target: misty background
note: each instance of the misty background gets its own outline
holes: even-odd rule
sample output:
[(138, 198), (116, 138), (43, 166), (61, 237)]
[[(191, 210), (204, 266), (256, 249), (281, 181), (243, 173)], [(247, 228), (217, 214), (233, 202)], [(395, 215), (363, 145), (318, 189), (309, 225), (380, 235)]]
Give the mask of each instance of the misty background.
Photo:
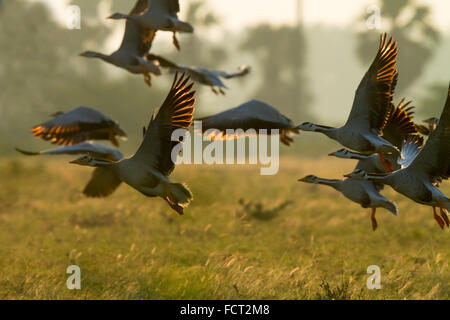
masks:
[[(450, 8), (444, 1), (384, 0), (365, 2), (346, 23), (328, 23), (328, 19), (311, 19), (305, 7), (307, 1), (266, 1), (263, 5), (270, 14), (270, 6), (274, 7), (274, 19), (267, 15), (256, 19), (259, 0), (246, 0), (243, 6), (237, 1), (227, 1), (227, 10), (221, 10), (224, 4), (216, 5), (217, 1), (192, 0), (180, 0), (181, 10), (180, 17), (195, 26), (194, 34), (178, 34), (182, 51), (177, 52), (171, 42), (171, 33), (158, 32), (151, 51), (179, 63), (234, 72), (240, 65), (247, 64), (253, 69), (247, 77), (226, 81), (226, 96), (216, 95), (208, 87), (196, 85), (198, 93), (195, 116), (200, 117), (234, 107), (250, 99), (259, 99), (273, 105), (296, 123), (313, 121), (329, 125), (339, 125), (344, 122), (350, 110), (356, 88), (375, 55), (378, 47), (380, 33), (387, 32), (398, 41), (399, 51), (398, 62), (399, 82), (394, 99), (397, 104), (404, 96), (417, 107), (416, 116), (417, 121), (433, 116), (439, 117), (443, 106), (450, 77), (450, 26), (436, 21), (436, 14)], [(110, 53), (120, 45), (125, 21), (112, 21), (105, 18), (114, 12), (129, 12), (135, 0), (87, 0), (61, 1), (62, 5), (75, 4), (81, 7), (81, 30), (69, 30), (64, 23), (64, 10), (57, 11), (44, 0), (2, 0), (0, 6), (0, 155), (13, 155), (15, 146), (35, 150), (51, 148), (51, 144), (35, 139), (30, 132), (31, 127), (49, 119), (49, 115), (57, 111), (67, 111), (79, 105), (86, 105), (98, 109), (120, 123), (129, 135), (129, 140), (121, 144), (121, 152), (132, 153), (141, 142), (142, 128), (149, 120), (154, 109), (160, 106), (174, 77), (165, 71), (161, 77), (152, 77), (152, 87), (146, 87), (142, 78), (95, 59), (88, 59), (77, 56), (84, 49)], [(335, 143), (319, 135), (301, 133), (291, 148), (281, 147), (281, 152), (302, 152), (306, 147), (313, 154), (338, 147)], [(368, 30), (366, 23), (369, 15), (366, 10), (371, 3), (381, 8), (381, 30)], [(324, 15), (349, 16), (346, 7), (338, 8), (333, 0), (322, 0)], [(251, 24), (233, 23), (247, 17)]]

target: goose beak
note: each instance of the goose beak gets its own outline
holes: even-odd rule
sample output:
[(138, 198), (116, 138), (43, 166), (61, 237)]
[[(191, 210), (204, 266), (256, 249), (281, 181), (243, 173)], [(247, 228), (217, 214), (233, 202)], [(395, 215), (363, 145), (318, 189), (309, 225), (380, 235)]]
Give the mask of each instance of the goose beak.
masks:
[(351, 177), (350, 174), (345, 174), (344, 177), (349, 178)]
[(331, 153), (329, 153), (328, 156), (334, 156), (336, 154), (333, 152)]

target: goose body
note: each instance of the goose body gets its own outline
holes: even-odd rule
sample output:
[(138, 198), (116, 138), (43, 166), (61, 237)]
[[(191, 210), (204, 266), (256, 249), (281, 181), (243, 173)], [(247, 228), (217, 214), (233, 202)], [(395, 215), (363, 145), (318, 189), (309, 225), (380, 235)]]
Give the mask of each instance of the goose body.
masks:
[(298, 128), (293, 121), (282, 114), (274, 107), (258, 100), (251, 100), (236, 107), (219, 113), (214, 115), (196, 119), (202, 122), (202, 130), (205, 132), (215, 129), (211, 134), (222, 139), (227, 139), (226, 129), (230, 129), (234, 130), (241, 129), (245, 131), (249, 129), (254, 129), (258, 134), (258, 130), (265, 129), (269, 135), (272, 129), (279, 129), (280, 141), (288, 146), (293, 140), (290, 136), (294, 134), (299, 134)]
[(222, 89), (227, 89), (227, 87), (221, 79), (228, 79), (245, 76), (250, 73), (250, 67), (244, 65), (240, 67), (237, 72), (231, 73), (223, 71), (183, 65), (170, 61), (163, 57), (158, 55), (152, 54), (147, 55), (147, 59), (151, 61), (157, 61), (159, 65), (163, 68), (169, 69), (171, 73), (179, 72), (183, 72), (189, 74), (194, 81), (204, 85), (210, 86), (212, 91), (217, 94), (220, 93), (224, 95), (226, 92)]
[(87, 197), (104, 197), (109, 195), (123, 182), (149, 197), (160, 197), (167, 201), (171, 208), (183, 215), (183, 209), (189, 204), (193, 197), (188, 188), (183, 184), (171, 182), (168, 177), (173, 170), (175, 165), (172, 158), (172, 151), (180, 142), (171, 139), (174, 130), (179, 129), (185, 132), (192, 122), (195, 100), (195, 91), (191, 91), (193, 84), (187, 85), (189, 78), (185, 79), (184, 74), (179, 78), (177, 73), (169, 93), (158, 113), (154, 114), (145, 132), (144, 139), (139, 148), (134, 155), (117, 162), (102, 161), (86, 155), (71, 162), (75, 164), (96, 167), (90, 180), (83, 192)]
[(117, 122), (113, 120), (99, 111), (90, 107), (83, 106), (79, 106), (67, 112), (58, 112), (54, 114), (52, 119), (38, 125), (34, 126), (31, 130), (34, 136), (53, 143), (61, 145), (70, 145), (80, 143), (89, 140), (108, 140), (117, 147), (118, 145), (117, 136), (126, 139), (127, 135)]
[(176, 37), (176, 32), (192, 33), (194, 30), (191, 24), (182, 21), (178, 19), (178, 13), (180, 9), (178, 0), (138, 0), (135, 6), (144, 7), (146, 8), (138, 14), (131, 14), (127, 15), (120, 13), (115, 13), (108, 18), (113, 19), (126, 19), (135, 22), (143, 28), (148, 29), (165, 31), (169, 31), (173, 32), (173, 43), (179, 51), (179, 43)]
[(122, 159), (123, 155), (120, 151), (115, 148), (95, 142), (81, 142), (81, 143), (65, 146), (55, 148), (41, 151), (37, 152), (33, 152), (27, 151), (17, 148), (15, 149), (19, 152), (26, 155), (75, 155), (82, 154), (89, 155), (97, 159), (105, 160), (110, 161), (118, 161)]
[[(437, 127), (431, 134), (425, 145), (410, 164), (405, 168), (389, 174), (381, 175), (373, 175), (361, 170), (356, 170), (346, 176), (357, 179), (368, 180), (389, 185), (398, 192), (418, 203), (433, 207), (434, 218), (443, 229), (445, 225), (450, 226), (450, 221), (447, 214), (450, 209), (450, 199), (439, 190), (439, 182), (450, 177), (450, 87), (449, 89), (446, 103)], [(437, 215), (436, 208), (439, 208), (441, 215)]]
[(381, 36), (380, 44), (377, 55), (360, 83), (356, 92), (351, 112), (345, 125), (341, 127), (337, 128), (313, 124), (309, 122), (304, 123), (300, 125), (300, 129), (306, 131), (320, 132), (337, 141), (345, 147), (364, 154), (369, 154), (378, 153), (381, 159), (387, 168), (390, 166), (384, 158), (384, 153), (393, 153), (399, 155), (399, 150), (385, 139), (380, 136), (382, 131), (385, 126), (393, 108), (392, 103), (392, 97), (395, 87), (398, 75), (395, 68), (397, 53), (398, 51), (396, 42), (391, 37), (388, 41), (386, 34)]
[(377, 154), (366, 154), (354, 152), (346, 149), (341, 149), (328, 155), (342, 158), (353, 159), (358, 160), (358, 165), (355, 169), (360, 169), (370, 173), (382, 173), (395, 171), (407, 166), (415, 157), (422, 147), (424, 142), (422, 137), (416, 135), (417, 131), (415, 123), (413, 121), (413, 107), (408, 107), (410, 102), (404, 104), (404, 98), (393, 110), (383, 132), (383, 137), (390, 143), (401, 150), (401, 156), (396, 154), (386, 154), (384, 158), (393, 166), (388, 169)]
[(344, 180), (324, 179), (312, 175), (308, 175), (298, 181), (309, 183), (326, 185), (331, 187), (338, 191), (350, 200), (361, 205), (364, 208), (371, 208), (372, 210), (371, 217), (372, 227), (375, 231), (378, 225), (375, 217), (376, 209), (381, 207), (389, 211), (394, 215), (398, 215), (398, 209), (396, 204), (388, 200), (378, 192), (384, 187), (382, 185), (376, 184), (370, 181), (365, 181), (349, 178)]
[[(133, 74), (143, 74), (145, 82), (150, 86), (150, 73), (156, 75), (160, 75), (161, 71), (158, 65), (146, 59), (156, 33), (155, 29), (146, 28), (141, 26), (132, 20), (127, 20), (126, 22), (124, 35), (120, 47), (115, 51), (109, 55), (93, 51), (86, 51), (80, 54), (80, 56), (91, 58), (97, 58), (120, 68), (124, 69)], [(146, 8), (146, 2), (141, 0), (137, 2), (135, 6), (130, 12), (130, 16), (135, 16), (143, 12)]]

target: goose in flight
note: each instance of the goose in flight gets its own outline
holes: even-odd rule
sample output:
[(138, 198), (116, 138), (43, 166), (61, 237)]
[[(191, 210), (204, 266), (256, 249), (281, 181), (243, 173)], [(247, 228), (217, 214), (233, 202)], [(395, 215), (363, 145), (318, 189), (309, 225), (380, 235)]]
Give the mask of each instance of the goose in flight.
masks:
[(416, 129), (417, 127), (418, 132), (424, 135), (430, 135), (436, 128), (439, 122), (439, 119), (435, 117), (432, 117), (430, 118), (422, 121), (426, 124), (424, 125), (416, 124)]
[(389, 164), (388, 168), (381, 162), (380, 157), (376, 154), (368, 155), (350, 151), (344, 148), (329, 154), (329, 156), (334, 156), (339, 158), (359, 160), (360, 169), (364, 170), (371, 173), (384, 173), (398, 170), (402, 167), (404, 167), (409, 163), (406, 161), (412, 161), (417, 153), (423, 145), (423, 138), (416, 135), (417, 131), (416, 125), (413, 121), (413, 107), (409, 106), (411, 102), (404, 103), (404, 99), (402, 99), (398, 106), (393, 108), (383, 132), (383, 138), (402, 151), (402, 158), (395, 154), (389, 154), (385, 155), (386, 159)]
[(349, 178), (344, 180), (330, 179), (323, 179), (313, 175), (309, 175), (297, 181), (308, 183), (327, 185), (338, 191), (350, 200), (361, 205), (364, 208), (372, 208), (371, 217), (372, 228), (374, 232), (378, 226), (375, 216), (377, 208), (384, 208), (396, 216), (398, 215), (398, 208), (396, 204), (388, 200), (378, 192), (383, 189), (383, 185), (377, 184), (370, 181), (363, 181)]
[(227, 128), (235, 130), (240, 129), (244, 131), (251, 129), (255, 129), (257, 134), (259, 129), (266, 129), (268, 134), (270, 134), (270, 129), (279, 129), (280, 141), (288, 147), (293, 140), (291, 136), (295, 134), (299, 134), (299, 129), (291, 120), (279, 112), (276, 108), (258, 100), (251, 100), (236, 107), (219, 113), (214, 115), (196, 119), (202, 122), (202, 129), (203, 133), (209, 131), (211, 136), (215, 139), (220, 139), (235, 138), (239, 136), (228, 137), (226, 133)]
[(52, 115), (53, 119), (33, 127), (31, 130), (34, 136), (55, 144), (64, 145), (68, 145), (77, 144), (89, 140), (109, 140), (113, 145), (118, 146), (118, 142), (116, 136), (126, 139), (127, 135), (117, 122), (111, 119), (100, 112), (92, 108), (84, 106), (79, 106), (67, 112), (58, 112)]
[[(450, 199), (439, 190), (439, 182), (450, 177), (450, 89), (449, 87), (446, 103), (437, 127), (431, 134), (425, 145), (411, 163), (405, 168), (392, 173), (379, 175), (374, 174), (370, 174), (362, 170), (356, 170), (346, 176), (356, 179), (373, 181), (379, 183), (390, 185), (394, 190), (418, 203), (433, 207), (434, 218), (442, 229), (450, 224), (448, 213), (450, 209)], [(437, 213), (437, 208), (440, 208), (440, 217)]]
[(182, 21), (178, 19), (178, 12), (180, 11), (179, 0), (138, 0), (136, 6), (145, 7), (139, 14), (130, 14), (128, 15), (120, 13), (115, 13), (107, 18), (112, 19), (126, 19), (129, 21), (134, 21), (142, 27), (148, 29), (167, 31), (173, 32), (173, 42), (178, 51), (180, 48), (179, 43), (176, 37), (176, 32), (192, 33), (194, 30), (191, 24)]
[[(156, 33), (155, 29), (146, 28), (139, 25), (133, 20), (127, 20), (126, 22), (124, 35), (120, 47), (110, 55), (92, 51), (86, 51), (80, 54), (80, 56), (91, 58), (98, 58), (106, 62), (126, 70), (133, 74), (143, 74), (145, 83), (150, 86), (151, 84), (151, 78), (150, 73), (156, 75), (160, 75), (161, 71), (158, 65), (153, 62), (146, 59), (146, 55), (149, 51)], [(146, 8), (146, 4), (142, 1), (138, 1), (135, 6), (130, 12), (130, 16), (135, 16), (143, 12)]]
[(175, 167), (172, 157), (172, 151), (180, 142), (170, 139), (175, 129), (187, 130), (191, 124), (193, 116), (195, 100), (195, 91), (192, 91), (193, 83), (188, 84), (190, 78), (183, 74), (179, 79), (176, 73), (170, 92), (157, 113), (154, 113), (148, 126), (145, 131), (145, 136), (139, 148), (134, 155), (116, 162), (101, 161), (90, 156), (83, 156), (70, 163), (86, 166), (96, 167), (90, 180), (83, 192), (87, 197), (104, 197), (110, 195), (120, 184), (124, 182), (148, 197), (162, 197), (178, 214), (183, 214), (183, 210), (193, 198), (192, 194), (185, 184), (171, 182), (168, 177)]
[[(336, 180), (322, 179), (311, 175), (299, 180), (303, 182), (327, 185), (332, 187), (343, 194), (346, 197), (352, 201), (358, 203), (364, 208), (372, 208), (371, 217), (372, 229), (375, 231), (378, 225), (376, 218), (376, 212), (378, 207), (383, 207), (392, 213), (397, 216), (398, 212), (397, 205), (387, 199), (379, 193), (383, 188), (383, 184), (377, 182), (360, 180), (349, 177), (344, 180)], [(402, 145), (402, 152), (403, 156), (401, 164), (406, 167), (415, 157), (420, 151), (423, 145), (423, 138), (416, 135), (412, 135), (405, 138)], [(385, 168), (381, 164), (377, 155), (366, 156), (355, 154), (360, 156), (351, 157), (359, 160), (355, 169), (359, 171), (363, 170), (366, 172), (385, 172)], [(346, 153), (351, 153), (349, 150), (341, 149)]]
[(211, 90), (216, 94), (221, 93), (222, 95), (226, 95), (224, 89), (227, 89), (227, 87), (223, 82), (221, 78), (225, 79), (229, 79), (237, 77), (241, 77), (247, 75), (250, 71), (250, 67), (244, 65), (240, 67), (237, 72), (233, 73), (228, 73), (223, 71), (196, 67), (177, 64), (162, 57), (158, 55), (148, 54), (147, 59), (151, 61), (157, 61), (159, 65), (163, 68), (169, 69), (172, 73), (177, 72), (181, 72), (188, 73), (193, 80), (204, 85), (210, 86)]
[(378, 153), (381, 161), (388, 171), (392, 165), (384, 158), (384, 153), (391, 153), (399, 155), (399, 150), (394, 146), (380, 136), (392, 111), (392, 97), (398, 75), (395, 67), (398, 50), (396, 41), (391, 38), (388, 41), (386, 33), (381, 36), (380, 45), (376, 57), (360, 83), (356, 92), (351, 112), (345, 125), (341, 127), (337, 128), (313, 124), (309, 122), (303, 123), (300, 127), (301, 130), (319, 132), (337, 141), (345, 147), (358, 152), (366, 154)]
[(105, 145), (95, 142), (81, 142), (81, 143), (65, 146), (63, 146), (51, 149), (35, 152), (28, 151), (18, 148), (14, 148), (20, 153), (31, 156), (38, 155), (81, 155), (79, 154), (89, 155), (96, 159), (110, 161), (118, 161), (123, 158), (123, 154), (116, 148)]

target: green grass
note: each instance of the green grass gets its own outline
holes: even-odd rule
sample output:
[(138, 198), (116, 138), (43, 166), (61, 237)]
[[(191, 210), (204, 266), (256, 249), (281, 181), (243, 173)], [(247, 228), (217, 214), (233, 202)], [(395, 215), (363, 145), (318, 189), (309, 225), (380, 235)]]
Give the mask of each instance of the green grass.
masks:
[[(300, 156), (282, 158), (279, 174), (272, 176), (260, 176), (257, 166), (178, 166), (171, 180), (187, 182), (194, 194), (194, 201), (182, 217), (171, 211), (162, 199), (148, 199), (124, 184), (107, 199), (87, 199), (80, 192), (90, 176), (91, 169), (67, 164), (69, 158), (0, 158), (0, 298), (7, 299), (450, 299), (450, 232), (441, 230), (433, 219), (431, 208), (418, 205), (388, 189), (383, 194), (399, 203), (400, 215), (396, 217), (382, 209), (377, 213), (379, 228), (375, 233), (371, 229), (369, 211), (347, 200), (330, 188), (298, 183), (297, 179), (311, 173), (334, 179), (351, 170), (354, 162), (327, 158), (309, 159)], [(80, 266), (82, 274), (81, 290), (67, 290), (65, 269), (72, 264)], [(369, 290), (366, 286), (368, 265), (378, 265), (381, 269), (381, 290)], [(245, 209), (239, 200), (253, 203), (253, 209)], [(444, 184), (443, 190), (450, 195), (450, 187)]]

